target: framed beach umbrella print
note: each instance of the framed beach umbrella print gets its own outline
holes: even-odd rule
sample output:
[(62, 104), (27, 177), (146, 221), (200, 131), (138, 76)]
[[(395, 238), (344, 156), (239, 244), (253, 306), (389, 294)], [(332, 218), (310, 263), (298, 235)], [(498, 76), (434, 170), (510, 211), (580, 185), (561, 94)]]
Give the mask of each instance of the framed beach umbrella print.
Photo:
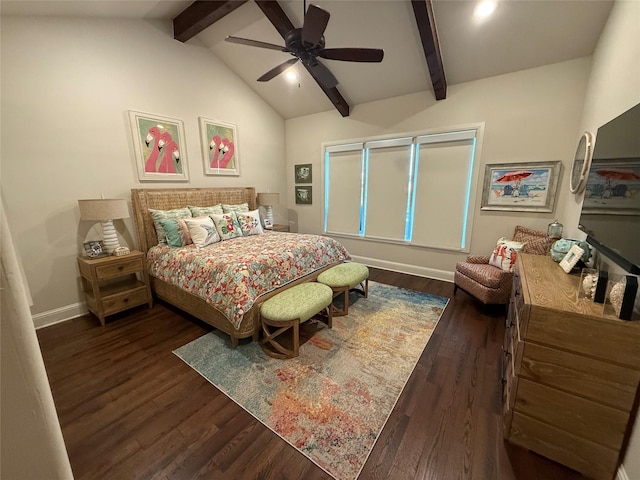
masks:
[(200, 130), (204, 162), (204, 171), (206, 175), (217, 175), (240, 176), (239, 163), (238, 140), (236, 125), (228, 123), (209, 119), (200, 117)]
[(553, 212), (557, 186), (561, 168), (561, 161), (546, 161), (542, 162), (499, 164), (486, 164), (482, 202), (481, 210), (496, 210), (542, 212)]
[(189, 178), (188, 174), (185, 135), (183, 122), (177, 119), (134, 111), (129, 111), (129, 116), (133, 139), (135, 157), (139, 181), (187, 181)]

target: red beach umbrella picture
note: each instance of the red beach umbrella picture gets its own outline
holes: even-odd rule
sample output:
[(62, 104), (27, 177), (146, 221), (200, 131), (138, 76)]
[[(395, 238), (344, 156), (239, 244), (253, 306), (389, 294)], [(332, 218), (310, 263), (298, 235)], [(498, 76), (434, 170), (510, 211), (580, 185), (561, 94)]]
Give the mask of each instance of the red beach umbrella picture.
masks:
[(510, 172), (506, 173), (495, 180), (497, 182), (504, 183), (517, 181), (531, 176), (533, 172), (522, 170), (524, 171), (518, 171)]

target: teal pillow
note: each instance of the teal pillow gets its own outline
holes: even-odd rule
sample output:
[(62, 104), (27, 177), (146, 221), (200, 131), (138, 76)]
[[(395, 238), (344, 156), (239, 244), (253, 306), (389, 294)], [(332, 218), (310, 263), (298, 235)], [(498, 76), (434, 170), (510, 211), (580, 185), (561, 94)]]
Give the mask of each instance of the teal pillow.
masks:
[(169, 246), (174, 247), (180, 247), (184, 246), (183, 238), (177, 221), (173, 219), (160, 219), (159, 222), (164, 230), (166, 234), (166, 241)]
[(162, 219), (168, 219), (191, 218), (192, 216), (191, 212), (187, 207), (170, 210), (160, 210), (148, 209), (153, 219), (159, 244), (167, 244), (166, 234), (163, 227), (160, 222)]

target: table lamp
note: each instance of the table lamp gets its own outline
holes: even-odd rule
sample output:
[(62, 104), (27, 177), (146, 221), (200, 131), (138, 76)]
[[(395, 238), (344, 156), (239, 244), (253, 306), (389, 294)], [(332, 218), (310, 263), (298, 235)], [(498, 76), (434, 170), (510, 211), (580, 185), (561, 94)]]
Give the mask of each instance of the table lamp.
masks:
[(80, 211), (80, 219), (88, 221), (100, 221), (102, 224), (103, 236), (105, 249), (110, 256), (115, 249), (120, 246), (115, 228), (113, 224), (113, 219), (121, 219), (129, 217), (129, 212), (126, 200), (122, 199), (89, 199), (85, 200), (78, 200)]
[(265, 207), (265, 228), (269, 228), (269, 229), (273, 227), (273, 213), (272, 206), (279, 203), (279, 193), (257, 193), (257, 203), (260, 205)]

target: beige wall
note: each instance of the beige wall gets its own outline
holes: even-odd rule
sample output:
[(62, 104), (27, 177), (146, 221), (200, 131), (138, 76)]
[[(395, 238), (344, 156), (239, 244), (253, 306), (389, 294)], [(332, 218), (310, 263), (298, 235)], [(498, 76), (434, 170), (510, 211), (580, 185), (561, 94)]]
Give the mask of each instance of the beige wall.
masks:
[[(197, 44), (183, 44), (172, 39), (172, 24), (133, 20), (3, 17), (1, 34), (2, 82), (2, 190), (8, 218), (33, 296), (36, 325), (83, 313), (83, 300), (76, 263), (76, 256), (87, 237), (100, 238), (100, 228), (79, 221), (77, 199), (107, 197), (128, 198), (131, 187), (141, 187), (135, 168), (127, 114), (129, 109), (183, 119), (185, 127), (190, 183), (144, 183), (147, 187), (170, 186), (255, 186), (258, 191), (284, 191), (284, 120), (214, 56), (209, 50)], [(199, 115), (234, 123), (238, 126), (241, 177), (204, 176), (198, 126)], [(135, 235), (132, 219), (115, 222), (123, 244), (135, 246)], [(284, 220), (285, 208), (275, 210), (276, 221)]]
[[(566, 173), (571, 163), (579, 135), (579, 125), (590, 66), (589, 57), (448, 87), (447, 100), (436, 102), (429, 91), (356, 106), (350, 117), (343, 119), (334, 111), (286, 120), (287, 200), (290, 210), (290, 219), (300, 232), (322, 232), (322, 193), (323, 189), (321, 143), (482, 122), (485, 126), (476, 190), (471, 247), (471, 253), (489, 254), (500, 236), (511, 236), (515, 225), (520, 224), (544, 230), (555, 217), (564, 222), (557, 206), (554, 213), (491, 212), (480, 211), (484, 165), (490, 163), (523, 162), (561, 160), (564, 166), (559, 185), (557, 204), (565, 202), (569, 191)], [(465, 254), (352, 239), (341, 239), (353, 256), (365, 259), (371, 264), (425, 275), (437, 278), (451, 279), (455, 263), (465, 258)], [(311, 206), (296, 206), (293, 195), (293, 166), (299, 163), (313, 163), (314, 202)]]
[[(593, 58), (581, 124), (581, 131), (590, 131), (595, 133), (598, 127), (609, 121), (640, 102), (640, 1), (617, 1), (611, 13), (606, 26), (601, 35)], [(629, 480), (640, 480), (640, 417), (635, 423), (623, 465)], [(572, 226), (577, 226), (583, 195), (572, 196), (566, 203), (565, 216), (573, 220)], [(608, 264), (607, 260), (603, 259), (604, 264)], [(607, 268), (613, 268), (610, 264)]]

